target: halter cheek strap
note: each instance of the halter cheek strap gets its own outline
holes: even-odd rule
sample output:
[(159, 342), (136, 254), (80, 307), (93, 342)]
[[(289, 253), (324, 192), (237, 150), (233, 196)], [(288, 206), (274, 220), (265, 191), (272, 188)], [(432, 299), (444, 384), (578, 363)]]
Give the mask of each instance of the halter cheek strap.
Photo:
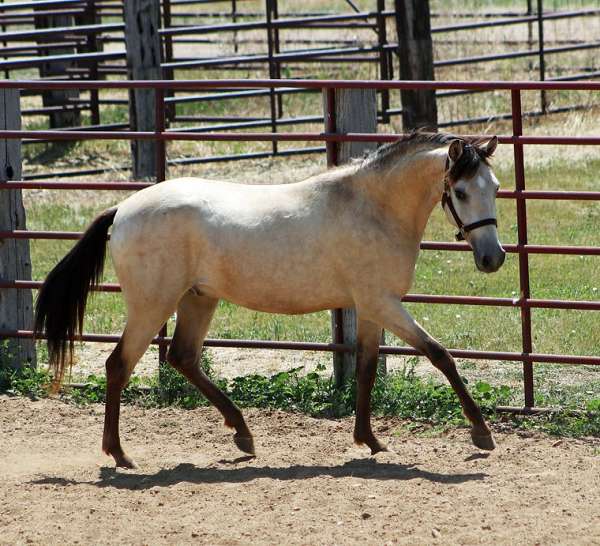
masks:
[(465, 225), (460, 218), (454, 206), (451, 194), (450, 182), (448, 177), (449, 171), (449, 160), (447, 157), (446, 162), (446, 174), (444, 180), (445, 185), (443, 195), (442, 193), (441, 205), (443, 209), (447, 206), (459, 230), (455, 235), (455, 240), (460, 241), (465, 240), (465, 234), (473, 230), (486, 225), (493, 225), (497, 226), (497, 218), (487, 218)]

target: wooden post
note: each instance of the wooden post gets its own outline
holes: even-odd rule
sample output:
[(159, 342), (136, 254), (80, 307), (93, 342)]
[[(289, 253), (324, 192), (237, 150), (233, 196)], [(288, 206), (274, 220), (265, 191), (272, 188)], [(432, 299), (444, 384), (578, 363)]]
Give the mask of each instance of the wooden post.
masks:
[[(95, 5), (97, 0), (85, 0), (84, 12), (77, 18), (77, 24), (84, 25), (92, 25), (101, 23), (101, 14)], [(89, 90), (90, 100), (90, 113), (91, 125), (100, 125), (99, 91), (98, 88)], [(86, 43), (83, 50), (90, 53), (95, 52), (99, 52), (103, 49), (97, 33), (93, 32), (87, 35), (86, 39)], [(99, 60), (93, 60), (89, 66), (89, 80), (98, 80), (100, 76), (98, 68), (99, 64)]]
[[(375, 89), (335, 89), (334, 94), (334, 116), (330, 118), (330, 124), (334, 126), (325, 129), (333, 128), (338, 133), (356, 132), (365, 133), (377, 133), (377, 99)], [(355, 346), (357, 339), (356, 311), (351, 309), (332, 310), (331, 318), (335, 341)], [(356, 369), (356, 352), (348, 353), (334, 353), (333, 362), (335, 383), (340, 386), (348, 379), (354, 377)], [(343, 142), (338, 144), (337, 155), (337, 164), (341, 165), (348, 162), (353, 158), (364, 156), (365, 152), (374, 150), (377, 144), (372, 142)], [(385, 370), (385, 359), (381, 364)], [(327, 108), (327, 100), (325, 95), (325, 104)]]
[[(126, 29), (125, 33), (127, 54), (128, 78), (134, 80), (155, 80), (161, 78), (161, 55), (160, 40), (158, 32), (160, 25), (160, 0), (125, 0), (124, 4), (125, 24)], [(136, 89), (130, 91), (129, 104), (130, 128), (136, 131), (155, 131), (155, 93), (153, 89)], [(156, 158), (155, 145), (153, 141), (131, 141), (133, 168), (133, 179), (152, 179), (155, 173)]]
[[(435, 80), (433, 61), (433, 49), (432, 45), (429, 0), (395, 0), (397, 29), (400, 61), (400, 80)], [(403, 127), (405, 131), (420, 127), (426, 127), (432, 130), (437, 130), (437, 110), (435, 90), (402, 90), (401, 95), (403, 115)]]
[[(42, 90), (43, 107), (56, 107), (49, 115), (50, 128), (76, 127), (81, 124), (81, 119), (79, 106), (73, 102), (79, 98), (79, 90), (75, 89)], [(34, 15), (35, 28), (39, 30), (73, 26), (74, 21), (73, 16), (64, 14), (50, 15)], [(64, 78), (68, 70), (76, 66), (75, 61), (61, 61), (53, 60), (41, 64), (39, 70), (41, 78)], [(61, 140), (52, 142), (48, 159), (55, 155), (65, 153), (74, 146), (75, 141)], [(65, 47), (49, 50), (39, 49), (39, 56), (75, 54), (74, 47)], [(46, 37), (42, 36), (37, 37), (37, 43), (43, 48), (44, 43), (61, 41), (60, 37), (52, 36)], [(48, 10), (48, 6), (42, 6), (33, 11)]]
[[(20, 329), (31, 330), (33, 322), (33, 308), (31, 290), (2, 289), (0, 293), (0, 329)], [(31, 263), (28, 239), (0, 239), (0, 278), (7, 280), (31, 280)], [(26, 230), (25, 214), (21, 189), (0, 189), (0, 231)], [(35, 366), (36, 362), (35, 345), (31, 339), (9, 339), (8, 342), (0, 341), (0, 365), (7, 364), (11, 367), (17, 369), (27, 365)], [(21, 180), (21, 141), (14, 139), (0, 140), (0, 185), (8, 180)], [(17, 89), (0, 89), (0, 130), (19, 130), (21, 125), (19, 93)]]

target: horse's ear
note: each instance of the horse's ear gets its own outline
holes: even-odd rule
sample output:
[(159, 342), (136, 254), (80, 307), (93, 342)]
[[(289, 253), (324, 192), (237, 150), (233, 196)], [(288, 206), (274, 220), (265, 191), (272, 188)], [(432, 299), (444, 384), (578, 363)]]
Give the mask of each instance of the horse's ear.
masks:
[(463, 142), (459, 139), (453, 139), (449, 147), (448, 154), (451, 161), (454, 163), (460, 158), (463, 152)]
[(488, 142), (483, 149), (485, 153), (486, 157), (488, 157), (492, 156), (496, 149), (498, 144), (498, 138), (497, 136), (493, 136)]

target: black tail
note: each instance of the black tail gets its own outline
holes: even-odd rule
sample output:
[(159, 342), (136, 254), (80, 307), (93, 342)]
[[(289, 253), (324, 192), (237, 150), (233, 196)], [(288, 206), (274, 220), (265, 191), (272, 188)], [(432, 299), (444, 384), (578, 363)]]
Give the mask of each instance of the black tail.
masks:
[(46, 334), (49, 357), (49, 364), (54, 372), (53, 391), (57, 391), (63, 378), (66, 365), (71, 365), (75, 338), (76, 334), (82, 332), (85, 307), (89, 291), (93, 286), (97, 285), (103, 272), (108, 230), (112, 224), (118, 208), (114, 207), (100, 214), (87, 229), (83, 236), (62, 260), (49, 273), (38, 294), (35, 311), (34, 332), (36, 336)]

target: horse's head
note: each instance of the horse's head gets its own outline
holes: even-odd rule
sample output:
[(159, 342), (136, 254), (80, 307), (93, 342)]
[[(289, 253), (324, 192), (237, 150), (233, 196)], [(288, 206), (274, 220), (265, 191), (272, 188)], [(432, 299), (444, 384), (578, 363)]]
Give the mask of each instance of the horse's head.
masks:
[(484, 145), (480, 142), (470, 142), (460, 139), (452, 140), (448, 152), (444, 192), (441, 204), (449, 221), (458, 228), (457, 240), (465, 239), (472, 249), (476, 265), (479, 270), (487, 273), (497, 271), (504, 263), (505, 253), (499, 241), (497, 231), (495, 200), (499, 184), (489, 164), (488, 159), (497, 147), (498, 139), (494, 136)]

